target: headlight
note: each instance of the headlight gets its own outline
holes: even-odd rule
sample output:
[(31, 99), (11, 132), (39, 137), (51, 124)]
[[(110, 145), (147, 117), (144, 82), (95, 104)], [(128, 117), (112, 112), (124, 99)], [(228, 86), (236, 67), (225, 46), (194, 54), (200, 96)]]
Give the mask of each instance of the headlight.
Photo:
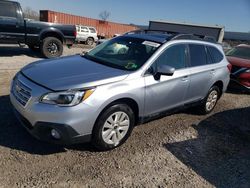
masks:
[(71, 90), (62, 92), (58, 92), (48, 93), (42, 96), (40, 100), (41, 103), (51, 104), (61, 106), (74, 106), (78, 104), (88, 98), (94, 91), (94, 89), (89, 89), (91, 90), (79, 91)]

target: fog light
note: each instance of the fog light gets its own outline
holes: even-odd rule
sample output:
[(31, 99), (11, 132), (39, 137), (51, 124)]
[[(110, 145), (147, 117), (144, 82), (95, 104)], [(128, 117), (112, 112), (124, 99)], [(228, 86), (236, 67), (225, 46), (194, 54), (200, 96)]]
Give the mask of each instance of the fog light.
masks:
[(52, 129), (51, 132), (51, 136), (56, 139), (60, 139), (61, 137), (60, 133), (56, 130), (54, 129)]

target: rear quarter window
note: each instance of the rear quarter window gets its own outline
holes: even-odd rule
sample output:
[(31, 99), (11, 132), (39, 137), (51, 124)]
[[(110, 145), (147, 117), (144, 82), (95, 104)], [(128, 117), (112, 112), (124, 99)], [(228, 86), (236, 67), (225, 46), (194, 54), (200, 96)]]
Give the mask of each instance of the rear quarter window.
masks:
[(212, 62), (214, 63), (218, 63), (222, 61), (224, 57), (222, 53), (216, 48), (211, 46), (208, 46), (207, 48), (211, 57), (212, 57)]
[(96, 30), (93, 28), (89, 28), (90, 32), (92, 33), (96, 33)]

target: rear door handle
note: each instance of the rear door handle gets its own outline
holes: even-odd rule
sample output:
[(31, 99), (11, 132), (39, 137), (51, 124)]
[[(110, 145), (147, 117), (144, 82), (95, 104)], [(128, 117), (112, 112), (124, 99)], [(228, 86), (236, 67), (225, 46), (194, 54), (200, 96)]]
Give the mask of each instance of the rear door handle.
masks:
[(181, 78), (181, 81), (188, 81), (188, 76), (185, 76)]
[(213, 69), (211, 70), (210, 71), (211, 74), (215, 74), (215, 69)]

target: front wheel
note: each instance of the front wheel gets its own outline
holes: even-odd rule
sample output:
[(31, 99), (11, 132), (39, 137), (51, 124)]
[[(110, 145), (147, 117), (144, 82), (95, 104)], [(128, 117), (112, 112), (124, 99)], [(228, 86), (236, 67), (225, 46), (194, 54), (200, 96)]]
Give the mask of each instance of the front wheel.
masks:
[(133, 111), (128, 105), (124, 104), (116, 104), (112, 106), (111, 106), (102, 113), (98, 119), (93, 130), (93, 133), (92, 142), (95, 147), (100, 150), (108, 150), (113, 149), (121, 145), (127, 140), (130, 135), (135, 124), (135, 117)]
[(54, 37), (48, 37), (44, 39), (41, 45), (41, 51), (43, 55), (47, 58), (53, 58), (61, 56), (63, 52), (63, 46), (62, 42), (58, 39)]
[(202, 105), (199, 106), (200, 113), (205, 114), (209, 114), (215, 107), (219, 99), (221, 91), (220, 90), (217, 86), (212, 86), (207, 95), (202, 104)]

